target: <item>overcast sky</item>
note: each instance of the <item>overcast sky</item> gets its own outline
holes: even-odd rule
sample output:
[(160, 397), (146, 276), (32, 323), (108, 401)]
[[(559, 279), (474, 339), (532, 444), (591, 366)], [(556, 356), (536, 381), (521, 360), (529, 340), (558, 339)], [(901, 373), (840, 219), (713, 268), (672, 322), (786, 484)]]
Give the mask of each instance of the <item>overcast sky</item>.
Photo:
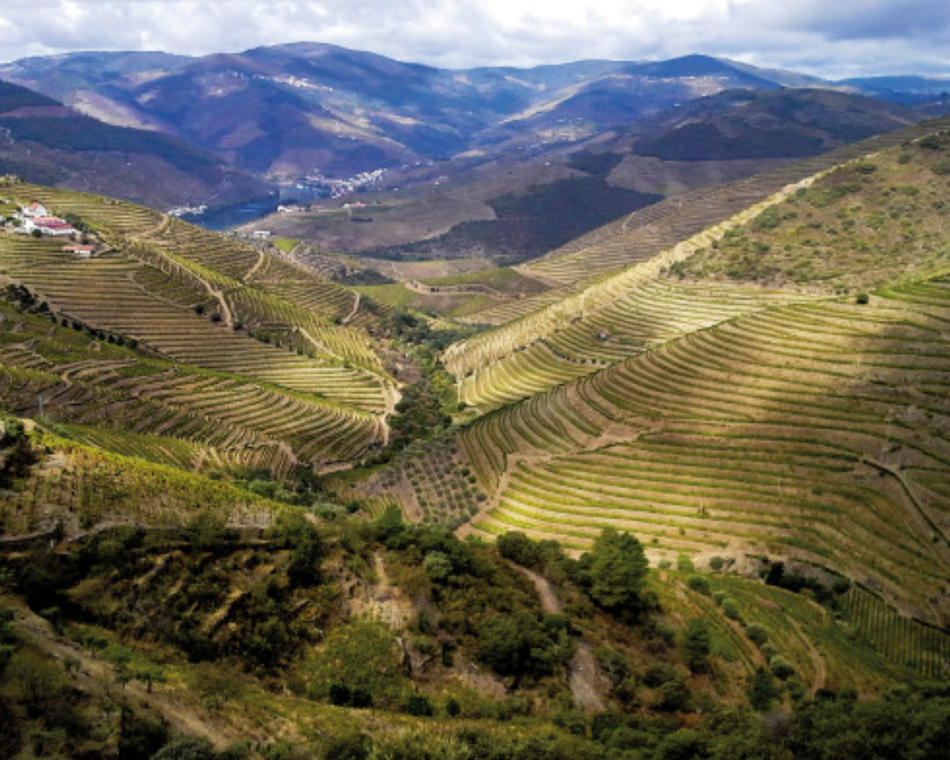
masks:
[(379, 53), (396, 59), (454, 68), (488, 65), (531, 65), (594, 58), (633, 60), (668, 58), (693, 52), (724, 56), (761, 66), (786, 68), (833, 78), (891, 73), (950, 74), (950, 0), (311, 0), (2, 0), (0, 7), (0, 61), (80, 50), (157, 50), (194, 55), (216, 52), (235, 52), (262, 45), (299, 41), (326, 42)]

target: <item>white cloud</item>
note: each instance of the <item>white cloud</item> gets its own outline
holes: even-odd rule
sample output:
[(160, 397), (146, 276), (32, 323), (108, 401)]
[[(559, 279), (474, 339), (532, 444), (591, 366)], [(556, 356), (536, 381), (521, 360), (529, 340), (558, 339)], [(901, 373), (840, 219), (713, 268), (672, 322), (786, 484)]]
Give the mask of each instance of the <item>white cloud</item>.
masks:
[(861, 73), (946, 71), (950, 65), (950, 4), (943, 0), (853, 0), (832, 5), (823, 0), (479, 0), (129, 0), (4, 0), (4, 14), (0, 21), (0, 60), (79, 50), (129, 50), (156, 49), (193, 55), (239, 51), (255, 46), (306, 40), (326, 42), (379, 53), (402, 60), (456, 67), (484, 65), (529, 65), (591, 58), (639, 59), (671, 57), (696, 52), (733, 57), (760, 65), (785, 67), (831, 76)]

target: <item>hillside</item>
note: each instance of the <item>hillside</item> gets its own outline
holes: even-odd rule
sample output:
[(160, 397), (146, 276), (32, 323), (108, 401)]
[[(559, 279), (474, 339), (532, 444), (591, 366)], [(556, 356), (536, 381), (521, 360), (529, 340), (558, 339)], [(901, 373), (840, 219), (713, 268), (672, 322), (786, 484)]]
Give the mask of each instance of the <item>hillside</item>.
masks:
[(79, 190), (93, 189), (99, 193), (165, 209), (187, 206), (229, 206), (268, 196), (271, 190), (267, 183), (231, 168), (219, 158), (182, 140), (151, 131), (110, 125), (63, 106), (60, 102), (10, 83), (0, 81), (0, 174), (14, 174), (38, 183)]
[(730, 90), (694, 100), (624, 124), (586, 140), (536, 147), (526, 151), (489, 151), (480, 156), (470, 152), (453, 160), (398, 175), (404, 185), (397, 191), (379, 190), (360, 198), (365, 207), (354, 222), (352, 210), (339, 207), (351, 201), (328, 201), (254, 222), (248, 229), (267, 228), (278, 234), (308, 240), (328, 249), (360, 254), (371, 259), (410, 260), (488, 258), (497, 263), (513, 264), (543, 255), (618, 217), (687, 191), (748, 177), (798, 158), (820, 154), (851, 142), (913, 124), (923, 118), (911, 110), (859, 96), (825, 90)]
[(371, 53), (314, 43), (296, 43), (191, 59), (143, 53), (80, 53), (54, 59), (27, 59), (0, 66), (0, 76), (64, 100), (67, 104), (113, 123), (161, 130), (212, 151), (242, 169), (275, 177), (347, 177), (366, 171), (429, 159), (444, 159), (480, 146), (574, 141), (666, 108), (677, 102), (734, 87), (775, 88), (773, 80), (702, 55), (649, 64), (591, 61), (526, 69), (488, 68), (454, 71), (395, 61)]
[(796, 89), (772, 91), (731, 90), (692, 101), (627, 128), (621, 136), (632, 141), (632, 150), (638, 155), (676, 161), (703, 161), (737, 159), (782, 159), (801, 158), (830, 151), (843, 145), (916, 123), (923, 117), (907, 108), (892, 106), (874, 99), (823, 89)]
[[(628, 215), (522, 267), (435, 273), (445, 263), (402, 264), (407, 283), (345, 288), (297, 264), (295, 239), (254, 247), (126, 202), (3, 178), (0, 192), (0, 577), (0, 758), (63, 757), (415, 760), (640, 760), (820, 757), (846, 735), (852, 757), (938, 757), (949, 713), (950, 422), (947, 395), (950, 264), (945, 260), (948, 124), (937, 120), (712, 190), (689, 193)], [(408, 309), (455, 298), (462, 314), (483, 298), (498, 328), (482, 331)], [(47, 212), (73, 228), (71, 236), (51, 237)], [(389, 287), (396, 307), (365, 296)]]
[[(450, 347), (444, 364), (457, 377), (463, 424), (430, 452), (418, 449), (359, 485), (340, 478), (341, 494), (395, 494), (409, 514), (455, 525), (474, 517), (468, 530), (486, 536), (514, 529), (582, 551), (605, 526), (641, 535), (654, 561), (670, 561), (685, 552), (701, 563), (713, 556), (786, 558), (846, 576), (908, 613), (945, 627), (949, 608), (944, 583), (950, 548), (944, 482), (948, 460), (943, 385), (945, 282), (942, 164), (946, 140), (922, 127), (893, 137), (849, 150), (850, 164), (812, 176), (667, 250), (525, 318)], [(629, 255), (617, 230), (575, 255), (578, 271), (594, 272), (599, 256)], [(454, 496), (468, 473), (486, 495), (477, 510)], [(817, 247), (804, 237), (814, 223), (816, 235), (833, 235)]]
[(0, 233), (0, 264), (8, 305), (3, 306), (4, 408), (69, 426), (71, 437), (110, 449), (189, 469), (227, 472), (233, 468), (262, 468), (281, 478), (299, 469), (346, 462), (385, 442), (389, 430), (385, 420), (396, 398), (393, 383), (382, 366), (376, 345), (364, 330), (343, 323), (364, 318), (358, 296), (282, 259), (143, 208), (104, 198), (13, 182), (0, 188), (0, 193), (14, 205), (38, 201), (80, 226), (93, 249), (91, 258), (65, 250), (62, 240), (19, 234), (11, 226)]
[[(186, 524), (164, 525), (159, 515), (137, 515), (141, 523), (112, 525), (50, 548), (44, 535), (36, 541), (0, 542), (6, 569), (0, 584), (0, 748), (6, 757), (58, 753), (70, 757), (338, 758), (591, 758), (637, 757), (661, 760), (682, 745), (708, 747), (731, 757), (743, 746), (817, 748), (832, 741), (842, 722), (871, 731), (883, 710), (902, 723), (901, 746), (917, 749), (940, 741), (933, 728), (948, 711), (946, 694), (874, 652), (868, 642), (887, 629), (902, 653), (934, 666), (947, 647), (933, 630), (895, 625), (872, 596), (841, 587), (822, 598), (837, 614), (785, 588), (724, 573), (698, 574), (688, 565), (647, 576), (635, 539), (607, 533), (585, 560), (570, 560), (553, 545), (537, 544), (516, 533), (495, 547), (460, 541), (441, 529), (405, 525), (391, 512), (371, 524), (323, 507), (320, 520), (286, 507), (268, 526), (231, 521), (195, 505)], [(43, 459), (62, 459), (61, 444), (49, 436), (28, 438), (7, 420), (0, 452), (35, 451), (35, 470), (49, 470)], [(792, 735), (773, 735), (760, 715), (775, 707), (785, 712)], [(857, 694), (868, 700), (897, 685), (904, 686), (903, 700), (874, 700), (852, 710)], [(625, 552), (626, 581), (612, 575), (618, 549)], [(140, 467), (134, 496), (145, 497), (148, 474)], [(820, 716), (823, 729), (806, 728)]]

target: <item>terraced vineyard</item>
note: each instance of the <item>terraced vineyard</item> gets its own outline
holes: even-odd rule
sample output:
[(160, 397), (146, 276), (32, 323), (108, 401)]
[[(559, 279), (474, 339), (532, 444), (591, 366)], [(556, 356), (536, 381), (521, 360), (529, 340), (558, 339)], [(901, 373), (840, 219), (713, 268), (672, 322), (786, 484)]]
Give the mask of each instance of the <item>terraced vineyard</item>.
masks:
[(136, 352), (97, 341), (91, 336), (36, 318), (5, 310), (0, 341), (0, 370), (5, 408), (30, 416), (40, 415), (67, 425), (74, 438), (152, 461), (205, 470), (258, 466), (283, 476), (301, 464), (321, 465), (354, 459), (386, 438), (385, 424), (375, 415), (235, 377), (143, 357)]
[(673, 282), (656, 276), (633, 286), (606, 306), (572, 320), (569, 324), (523, 349), (464, 376), (459, 383), (459, 399), (475, 406), (512, 402), (596, 371), (692, 331), (704, 329), (744, 314), (799, 300), (809, 300), (808, 294), (759, 288)]
[[(148, 210), (102, 198), (18, 184), (4, 191), (39, 200), (60, 214), (76, 214), (107, 247), (90, 260), (63, 251), (63, 243), (8, 233), (0, 234), (0, 280), (27, 287), (53, 322), (6, 309), (0, 339), (4, 407), (24, 415), (40, 415), (68, 425), (76, 439), (153, 461), (204, 470), (256, 467), (284, 476), (303, 466), (322, 467), (352, 461), (388, 440), (386, 417), (396, 399), (393, 383), (383, 370), (366, 332), (334, 323), (359, 312), (359, 297), (296, 266)], [(139, 350), (113, 347), (113, 343), (135, 345)]]
[(867, 641), (889, 661), (920, 672), (934, 679), (945, 679), (950, 671), (950, 638), (945, 631), (905, 615), (901, 615), (873, 594), (860, 588), (852, 588), (845, 605), (848, 617), (863, 638)]
[[(938, 240), (947, 193), (936, 168), (944, 143), (908, 141), (921, 133), (913, 130), (871, 146), (900, 145), (803, 183), (542, 311), (449, 348), (444, 363), (458, 378), (459, 398), (469, 406), (456, 433), (456, 467), (471, 471), (487, 501), (462, 531), (488, 537), (514, 529), (582, 551), (607, 527), (631, 531), (644, 542), (653, 560), (753, 554), (794, 559), (832, 570), (863, 585), (886, 603), (930, 623), (946, 626), (950, 613), (950, 410), (948, 403), (950, 268)], [(854, 282), (890, 283), (867, 294), (808, 280), (790, 287), (788, 277), (769, 287), (727, 280), (682, 279), (679, 262), (716, 261), (709, 255), (743, 236), (780, 255), (793, 242), (787, 225), (771, 223), (797, 211), (802, 226), (814, 199), (841, 222), (835, 234), (844, 242), (855, 228)], [(392, 495), (408, 508), (425, 488), (431, 504), (431, 483), (394, 479), (383, 470), (364, 484), (366, 495), (382, 493), (385, 482), (401, 483)], [(916, 233), (892, 206), (913, 196), (920, 219)], [(846, 222), (855, 214), (892, 220), (879, 232)], [(433, 451), (415, 455), (418, 470), (438, 474)], [(936, 176), (915, 194), (888, 185)], [(465, 512), (443, 501), (444, 520), (454, 526)], [(932, 674), (942, 653), (929, 662), (914, 668)], [(907, 250), (895, 252), (898, 238), (907, 241)]]
[[(667, 293), (659, 293), (655, 283), (671, 268), (707, 246), (715, 245), (723, 236), (744, 225), (764, 211), (786, 199), (799, 188), (811, 184), (813, 178), (807, 178), (796, 186), (790, 186), (763, 201), (740, 212), (718, 225), (703, 231), (644, 262), (632, 266), (544, 309), (497, 329), (451, 346), (446, 352), (444, 361), (447, 369), (458, 377), (510, 360), (517, 352), (531, 348), (540, 341), (555, 345), (561, 333), (568, 332), (563, 350), (570, 358), (578, 342), (590, 344), (595, 338), (605, 343), (615, 331), (628, 332), (625, 341), (631, 349), (615, 351), (614, 356), (629, 356), (653, 337), (662, 339), (662, 335), (650, 336), (650, 322), (677, 303), (665, 303), (671, 296), (669, 284), (662, 287)], [(663, 330), (667, 335), (690, 328), (705, 327), (720, 319), (767, 305), (770, 294), (719, 287), (700, 297), (705, 302), (688, 309), (700, 312), (692, 323), (688, 315), (681, 324), (664, 325)], [(771, 295), (781, 301), (808, 298), (800, 294), (785, 292)], [(672, 300), (685, 300), (702, 292), (694, 290), (672, 296)], [(631, 323), (642, 323), (635, 334), (629, 335)], [(603, 357), (603, 352), (592, 351), (589, 345), (582, 351)]]
[[(550, 283), (562, 283), (557, 293), (573, 290), (576, 294), (553, 303), (551, 292), (513, 302), (508, 310), (472, 315), (468, 321), (504, 326), (452, 347), (446, 354), (446, 366), (460, 377), (509, 357), (568, 328), (578, 320), (585, 321), (635, 286), (655, 278), (663, 269), (680, 267), (693, 253), (717, 247), (720, 239), (744, 227), (763, 211), (788, 198), (796, 188), (803, 190), (819, 175), (847, 162), (903, 144), (950, 125), (950, 119), (941, 119), (873, 138), (806, 161), (796, 163), (741, 181), (684, 194), (649, 207), (584, 236), (573, 243), (522, 267), (526, 274)], [(608, 313), (600, 323), (612, 324), (614, 316)], [(472, 403), (482, 403), (480, 392), (471, 397)]]
[(337, 322), (353, 319), (359, 310), (359, 296), (282, 258), (269, 255), (230, 239), (146, 209), (108, 199), (23, 184), (14, 186), (16, 197), (36, 199), (63, 214), (75, 214), (128, 256), (165, 274), (187, 294), (185, 305), (203, 307), (219, 316), (227, 328), (237, 324), (272, 340), (280, 340), (298, 350), (331, 361), (356, 363), (377, 374), (382, 372), (375, 352), (363, 332), (335, 326)]
[(146, 270), (144, 281), (137, 279), (143, 268), (140, 261), (114, 253), (83, 261), (43, 242), (34, 244), (31, 238), (0, 238), (0, 265), (10, 277), (34, 290), (55, 312), (119, 335), (131, 336), (170, 358), (216, 371), (245, 376), (300, 392), (314, 394), (369, 410), (381, 410), (384, 405), (380, 378), (343, 365), (316, 361), (274, 344), (263, 343), (221, 323), (212, 321), (169, 299), (175, 281), (162, 280), (159, 270)]
[(689, 192), (667, 199), (593, 231), (525, 266), (525, 273), (569, 284), (576, 284), (647, 259), (685, 239), (728, 218), (778, 192), (784, 187), (863, 156), (898, 146), (907, 141), (933, 133), (950, 125), (950, 118), (941, 118), (874, 137), (803, 161), (797, 162), (742, 180)]
[[(950, 308), (950, 281), (939, 279), (927, 284), (928, 301), (921, 303), (920, 286), (896, 289), (864, 306), (842, 301), (780, 308), (740, 319), (673, 341), (576, 384), (570, 404), (576, 418), (609, 419), (631, 425), (627, 430), (578, 440), (571, 454), (562, 453), (566, 436), (546, 420), (560, 420), (567, 389), (543, 395), (487, 418), (463, 435), (471, 460), (480, 463), (486, 483), (506, 481), (494, 508), (474, 524), (490, 534), (516, 527), (539, 537), (554, 537), (581, 549), (606, 525), (632, 530), (660, 552), (762, 551), (802, 557), (857, 577), (895, 599), (907, 594), (909, 577), (917, 609), (943, 608), (950, 519), (944, 487), (950, 462), (945, 378), (949, 351), (942, 328)], [(501, 451), (519, 451), (518, 409), (535, 421), (534, 448), (547, 456), (510, 465), (503, 456), (487, 454), (492, 441), (517, 441)]]
[(28, 477), (11, 490), (4, 490), (0, 499), (0, 537), (42, 535), (73, 535), (102, 523), (118, 522), (173, 527), (188, 525), (200, 514), (237, 526), (263, 528), (270, 524), (283, 506), (229, 485), (186, 473), (178, 469), (111, 454), (45, 434), (39, 441), (47, 452)]

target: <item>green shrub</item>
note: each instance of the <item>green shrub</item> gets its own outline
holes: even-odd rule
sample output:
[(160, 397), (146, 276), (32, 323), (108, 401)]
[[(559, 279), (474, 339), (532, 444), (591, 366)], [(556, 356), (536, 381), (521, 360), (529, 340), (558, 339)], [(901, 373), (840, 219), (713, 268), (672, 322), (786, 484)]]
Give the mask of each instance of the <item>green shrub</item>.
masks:
[(748, 677), (748, 686), (747, 693), (749, 701), (753, 708), (759, 711), (767, 711), (780, 694), (771, 673), (760, 667), (756, 672)]
[(769, 664), (771, 670), (774, 675), (783, 681), (788, 679), (795, 673), (795, 669), (791, 662), (781, 655), (775, 655), (770, 659)]
[(731, 598), (725, 598), (722, 603), (722, 608), (725, 616), (733, 620), (741, 620), (741, 611), (738, 602)]
[(684, 679), (678, 677), (660, 686), (658, 690), (658, 694), (654, 704), (655, 708), (662, 711), (674, 711), (683, 710), (689, 701), (691, 693)]
[(765, 644), (768, 639), (768, 633), (759, 623), (751, 623), (746, 629), (746, 633), (749, 639), (760, 648)]
[(409, 696), (404, 706), (404, 710), (407, 714), (419, 717), (426, 717), (434, 715), (434, 710), (428, 697), (424, 695), (414, 694)]
[(686, 582), (690, 589), (707, 596), (710, 594), (711, 590), (709, 580), (704, 575), (690, 575)]

